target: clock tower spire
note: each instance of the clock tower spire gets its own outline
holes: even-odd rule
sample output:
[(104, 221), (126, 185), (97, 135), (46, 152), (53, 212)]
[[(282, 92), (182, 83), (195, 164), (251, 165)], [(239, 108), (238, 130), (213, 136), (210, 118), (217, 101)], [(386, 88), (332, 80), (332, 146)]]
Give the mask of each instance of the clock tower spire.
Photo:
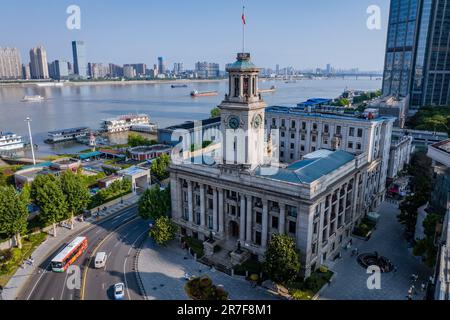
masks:
[(229, 75), (229, 89), (224, 101), (219, 106), (221, 111), (222, 125), (222, 146), (223, 160), (225, 164), (243, 165), (251, 169), (255, 168), (263, 163), (265, 151), (264, 128), (264, 112), (266, 105), (261, 96), (258, 89), (258, 80), (260, 69), (253, 64), (249, 53), (238, 53), (236, 62), (228, 66), (226, 70)]

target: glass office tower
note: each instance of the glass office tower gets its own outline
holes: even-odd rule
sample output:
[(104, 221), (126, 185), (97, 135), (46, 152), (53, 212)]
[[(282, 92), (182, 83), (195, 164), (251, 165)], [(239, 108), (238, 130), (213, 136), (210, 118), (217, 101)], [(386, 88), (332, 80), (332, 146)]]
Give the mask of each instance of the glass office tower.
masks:
[(88, 77), (88, 73), (86, 57), (86, 47), (84, 42), (82, 41), (73, 41), (72, 44), (73, 57), (74, 69), (74, 73), (80, 77), (81, 78), (86, 78)]
[(383, 95), (393, 95), (401, 97), (409, 96), (411, 109), (415, 109), (425, 105), (449, 105), (450, 99), (450, 0), (391, 0), (383, 85)]

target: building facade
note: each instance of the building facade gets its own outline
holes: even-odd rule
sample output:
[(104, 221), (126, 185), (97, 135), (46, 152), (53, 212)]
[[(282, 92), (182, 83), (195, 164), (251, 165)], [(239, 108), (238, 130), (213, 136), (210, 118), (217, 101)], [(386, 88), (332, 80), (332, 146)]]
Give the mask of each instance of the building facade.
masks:
[[(229, 91), (221, 105), (221, 155), (200, 157), (170, 164), (172, 209), (173, 220), (179, 225), (181, 235), (206, 240), (204, 244), (206, 250), (211, 240), (230, 252), (231, 259), (219, 261), (221, 265), (232, 266), (251, 254), (262, 260), (271, 237), (277, 234), (286, 234), (293, 238), (299, 250), (304, 275), (309, 276), (312, 271), (336, 257), (343, 246), (347, 245), (352, 229), (367, 212), (375, 211), (384, 198), (385, 180), (393, 119), (366, 120), (348, 119), (335, 120), (334, 131), (340, 123), (341, 131), (336, 135), (347, 136), (350, 131), (357, 137), (358, 128), (362, 129), (360, 152), (349, 152), (338, 147), (325, 150), (321, 147), (312, 152), (312, 147), (297, 154), (299, 160), (287, 165), (266, 161), (279, 151), (270, 139), (266, 141), (266, 130), (270, 129), (273, 113), (265, 111), (266, 106), (258, 90), (259, 69), (251, 63), (249, 54), (238, 54), (237, 61), (227, 68), (229, 75)], [(300, 133), (302, 120), (306, 122), (305, 130), (312, 131), (323, 132), (326, 123), (318, 116), (294, 115), (295, 129)], [(205, 250), (207, 257), (213, 261), (215, 257), (213, 251)], [(240, 133), (246, 134), (244, 139), (240, 139)], [(336, 134), (333, 130), (330, 134), (330, 139)], [(342, 145), (348, 145), (348, 137)], [(279, 131), (271, 134), (276, 137)], [(288, 111), (284, 116), (291, 116)]]
[(383, 84), (383, 95), (393, 95), (401, 97), (409, 96), (411, 109), (415, 109), (425, 105), (448, 105), (450, 101), (450, 59), (448, 55), (450, 48), (450, 40), (448, 36), (450, 29), (450, 2), (446, 0), (391, 0), (390, 12), (386, 51), (385, 66)]
[(67, 80), (69, 77), (69, 72), (68, 65), (67, 61), (57, 60), (56, 60), (50, 64), (49, 69), (49, 74), (52, 79), (59, 80)]
[(392, 138), (392, 142), (390, 151), (387, 178), (392, 181), (398, 177), (400, 172), (404, 170), (409, 163), (410, 163), (411, 155), (414, 149), (412, 145), (413, 138), (409, 135), (406, 135), (397, 139)]
[(30, 67), (31, 75), (32, 79), (48, 79), (49, 77), (49, 72), (47, 58), (46, 50), (41, 46), (36, 47), (30, 50)]
[(74, 70), (74, 74), (78, 76), (83, 79), (87, 78), (88, 76), (88, 66), (86, 52), (86, 46), (84, 41), (73, 41), (72, 44), (73, 64)]
[(17, 48), (0, 48), (0, 80), (9, 80), (22, 79), (22, 66), (21, 62), (20, 53)]
[(220, 75), (219, 65), (218, 63), (198, 62), (195, 65), (195, 72), (197, 73), (197, 77), (200, 78), (204, 79), (213, 78), (218, 78)]

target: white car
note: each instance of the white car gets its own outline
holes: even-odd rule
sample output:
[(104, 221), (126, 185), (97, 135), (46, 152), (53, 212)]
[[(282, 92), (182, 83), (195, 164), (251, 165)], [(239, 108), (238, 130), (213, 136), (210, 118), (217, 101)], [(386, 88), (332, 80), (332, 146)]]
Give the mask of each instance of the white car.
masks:
[(114, 285), (114, 298), (117, 300), (123, 300), (125, 295), (124, 294), (125, 287), (124, 283), (118, 283)]

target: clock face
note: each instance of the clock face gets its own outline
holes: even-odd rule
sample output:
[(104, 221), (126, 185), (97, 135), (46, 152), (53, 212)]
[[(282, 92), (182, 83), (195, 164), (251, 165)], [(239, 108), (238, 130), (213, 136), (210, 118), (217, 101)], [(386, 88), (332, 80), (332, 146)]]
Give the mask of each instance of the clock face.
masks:
[(259, 114), (258, 114), (254, 116), (253, 121), (253, 126), (256, 130), (257, 129), (261, 126), (262, 122), (262, 116)]
[(238, 117), (234, 116), (233, 116), (231, 117), (230, 117), (228, 121), (228, 125), (231, 129), (235, 130), (239, 128), (240, 126), (240, 119)]

